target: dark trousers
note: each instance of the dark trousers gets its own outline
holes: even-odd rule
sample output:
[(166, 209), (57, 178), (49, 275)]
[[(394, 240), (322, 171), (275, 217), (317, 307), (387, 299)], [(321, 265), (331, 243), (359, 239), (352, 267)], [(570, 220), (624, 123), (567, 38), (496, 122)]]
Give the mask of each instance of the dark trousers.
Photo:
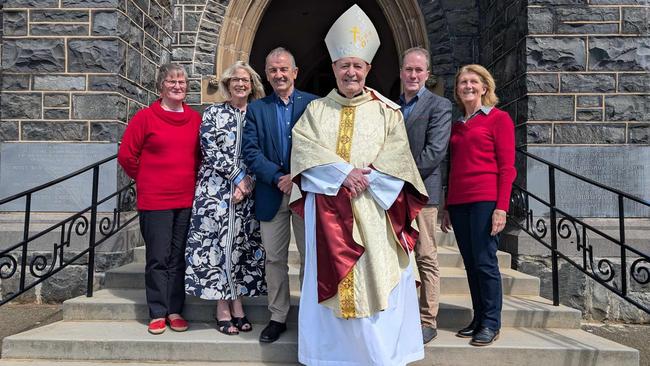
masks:
[(502, 283), (496, 253), (498, 245), (498, 236), (491, 236), (492, 220), (492, 215), (495, 208), (495, 202), (476, 202), (467, 204), (451, 205), (448, 208), (452, 225), (464, 263), (470, 289), (475, 320), (482, 326), (495, 330), (499, 330), (501, 326), (502, 294)]
[(140, 211), (139, 215), (140, 229), (145, 242), (146, 252), (145, 285), (150, 318), (163, 318), (170, 314), (181, 313), (185, 298), (184, 283), (185, 261), (185, 247), (191, 213), (191, 207), (183, 209)]

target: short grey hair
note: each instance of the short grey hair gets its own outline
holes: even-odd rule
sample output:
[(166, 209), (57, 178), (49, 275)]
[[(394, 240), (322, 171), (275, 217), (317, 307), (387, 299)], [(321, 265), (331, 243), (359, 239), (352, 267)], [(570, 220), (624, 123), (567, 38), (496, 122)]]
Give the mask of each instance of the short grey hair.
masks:
[(235, 63), (222, 72), (222, 76), (219, 82), (219, 90), (226, 100), (231, 100), (232, 97), (228, 89), (230, 81), (234, 77), (234, 73), (239, 69), (243, 69), (250, 75), (251, 83), (251, 93), (248, 98), (249, 102), (253, 100), (261, 98), (265, 96), (265, 94), (261, 78), (247, 62), (243, 61), (236, 61)]
[(265, 59), (265, 69), (269, 58), (279, 56), (285, 54), (289, 56), (291, 63), (293, 69), (297, 68), (296, 64), (295, 59), (293, 55), (290, 51), (283, 47), (277, 47), (275, 48), (269, 52)]
[(162, 92), (162, 88), (164, 81), (168, 76), (175, 75), (182, 75), (186, 82), (188, 77), (187, 73), (185, 69), (182, 65), (178, 64), (171, 63), (167, 63), (160, 66), (157, 74), (156, 85), (157, 90), (159, 93)]
[(430, 56), (431, 58), (429, 51), (422, 47), (413, 47), (404, 51), (401, 61), (402, 65), (406, 56), (412, 53), (418, 53), (424, 57), (426, 61), (427, 70), (431, 69), (430, 68)]

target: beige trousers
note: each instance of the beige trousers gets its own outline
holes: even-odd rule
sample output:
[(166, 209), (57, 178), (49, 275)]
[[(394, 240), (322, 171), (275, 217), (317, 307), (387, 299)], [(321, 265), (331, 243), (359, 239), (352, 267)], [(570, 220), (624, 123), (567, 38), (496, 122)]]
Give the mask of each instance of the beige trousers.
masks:
[(271, 313), (271, 320), (278, 322), (285, 323), (290, 307), (290, 292), (288, 270), (288, 252), (291, 234), (291, 225), (293, 230), (300, 256), (300, 279), (302, 279), (304, 263), (304, 242), (305, 238), (304, 220), (290, 210), (288, 206), (290, 196), (284, 195), (278, 211), (271, 221), (260, 221), (260, 228), (262, 241), (266, 254), (265, 269), (268, 294), (268, 308)]
[(419, 300), (421, 321), (424, 326), (436, 328), (439, 305), (440, 289), (440, 274), (435, 236), (438, 209), (436, 205), (426, 205), (420, 212), (416, 218), (419, 229), (419, 238), (415, 247), (415, 257), (419, 272), (421, 283)]

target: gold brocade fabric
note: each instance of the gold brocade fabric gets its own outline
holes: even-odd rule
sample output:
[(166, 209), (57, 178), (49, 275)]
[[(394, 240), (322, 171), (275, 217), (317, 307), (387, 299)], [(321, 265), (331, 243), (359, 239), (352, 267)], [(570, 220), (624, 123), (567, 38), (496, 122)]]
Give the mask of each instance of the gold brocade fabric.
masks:
[[(334, 90), (325, 97), (311, 102), (293, 129), (291, 167), (292, 178), (309, 168), (332, 163), (347, 162), (358, 168), (372, 165), (377, 170), (410, 183), (421, 193), (427, 194), (410, 151), (402, 115), (392, 102), (377, 97), (377, 93), (368, 88), (362, 95), (350, 99), (342, 97)], [(397, 241), (385, 211), (373, 198), (369, 191), (365, 192), (351, 200), (354, 220), (352, 231), (355, 242), (364, 247), (365, 251), (351, 270), (350, 285), (339, 284), (339, 293), (321, 304), (332, 309), (339, 318), (350, 314), (348, 299), (353, 299), (354, 312), (353, 317), (366, 317), (387, 308), (389, 294), (398, 283), (402, 272), (409, 264), (409, 254), (405, 252)], [(353, 121), (349, 127), (351, 142), (343, 141), (347, 136), (348, 126), (344, 124), (349, 117)], [(344, 150), (350, 153), (346, 159), (339, 152)]]
[[(347, 162), (349, 162), (354, 128), (355, 114), (355, 107), (344, 107), (341, 112), (341, 119), (339, 125), (339, 129), (337, 143), (337, 154)], [(341, 282), (338, 287), (338, 294), (340, 302), (341, 315), (345, 318), (352, 318), (356, 316), (354, 296), (354, 271), (350, 271)]]

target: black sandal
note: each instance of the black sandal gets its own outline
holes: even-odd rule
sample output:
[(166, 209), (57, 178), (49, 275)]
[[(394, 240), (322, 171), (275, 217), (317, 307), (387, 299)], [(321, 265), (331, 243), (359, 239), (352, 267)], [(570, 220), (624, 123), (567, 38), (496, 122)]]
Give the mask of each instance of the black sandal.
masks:
[(239, 331), (246, 332), (252, 331), (252, 325), (250, 321), (248, 320), (246, 316), (242, 316), (244, 317), (232, 317), (232, 322), (233, 320), (234, 325)]
[(232, 320), (217, 320), (217, 330), (222, 333), (228, 335), (235, 335), (239, 334), (239, 330), (230, 331), (228, 330), (232, 327), (236, 327), (238, 329), (240, 328), (233, 324)]

